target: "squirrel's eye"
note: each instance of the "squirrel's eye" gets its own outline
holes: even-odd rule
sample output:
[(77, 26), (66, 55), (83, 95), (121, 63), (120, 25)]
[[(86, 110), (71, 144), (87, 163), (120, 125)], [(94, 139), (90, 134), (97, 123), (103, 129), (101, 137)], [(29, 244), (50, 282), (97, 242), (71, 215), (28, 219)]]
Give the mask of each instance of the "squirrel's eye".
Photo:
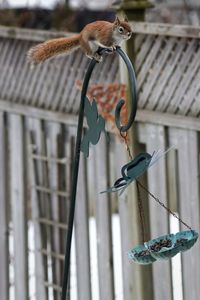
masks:
[(123, 33), (124, 32), (124, 28), (123, 27), (119, 27), (118, 29), (120, 33)]

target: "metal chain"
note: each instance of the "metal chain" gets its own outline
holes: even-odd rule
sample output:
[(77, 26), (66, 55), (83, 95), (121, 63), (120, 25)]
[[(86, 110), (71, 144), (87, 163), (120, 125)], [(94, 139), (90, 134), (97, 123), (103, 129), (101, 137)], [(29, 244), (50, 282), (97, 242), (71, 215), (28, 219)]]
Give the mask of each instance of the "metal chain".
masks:
[(143, 244), (146, 240), (145, 223), (145, 218), (143, 206), (140, 190), (138, 181), (136, 179), (136, 184), (138, 196), (137, 198), (138, 202), (138, 207), (140, 219), (141, 230), (142, 238), (142, 240)]
[[(177, 214), (173, 212), (166, 206), (156, 197), (144, 186), (137, 180), (136, 181), (137, 188), (138, 194), (138, 205), (140, 216), (141, 228), (142, 232), (143, 240), (145, 239), (144, 224), (144, 213), (142, 204), (140, 196), (139, 186), (149, 194), (155, 201), (172, 215), (181, 223), (189, 229), (192, 230), (192, 228), (181, 219)], [(129, 157), (132, 161), (133, 157), (131, 153), (130, 148), (127, 141), (127, 132), (123, 133), (120, 129), (120, 134), (121, 136), (124, 140)]]
[(138, 181), (137, 182), (143, 190), (144, 189), (154, 200), (166, 210), (177, 219), (178, 219), (178, 221), (184, 225), (189, 229), (192, 230), (192, 228), (181, 219), (178, 215), (173, 212), (167, 207), (157, 198), (144, 186)]

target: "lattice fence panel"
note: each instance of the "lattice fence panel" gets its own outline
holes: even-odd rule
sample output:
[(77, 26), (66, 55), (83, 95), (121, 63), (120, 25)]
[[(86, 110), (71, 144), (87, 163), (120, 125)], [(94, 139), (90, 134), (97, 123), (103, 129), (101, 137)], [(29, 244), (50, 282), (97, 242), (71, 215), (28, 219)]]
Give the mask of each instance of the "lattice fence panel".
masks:
[(136, 59), (135, 61), (137, 76), (139, 95), (139, 107), (143, 109), (166, 112), (173, 114), (188, 115), (198, 117), (200, 113), (200, 101), (199, 97), (200, 89), (199, 81), (200, 77), (200, 43), (199, 39), (160, 35), (155, 35), (137, 34), (135, 40)]
[[(80, 51), (76, 51), (69, 56), (64, 56), (53, 59), (32, 69), (31, 68), (27, 61), (26, 56), (28, 49), (36, 43), (31, 42), (33, 41), (8, 38), (0, 38), (0, 49), (1, 53), (0, 62), (0, 99), (19, 104), (23, 104), (54, 111), (73, 113), (77, 113), (79, 108), (80, 92), (76, 85), (77, 80), (83, 80), (84, 75), (89, 62), (88, 58)], [(97, 82), (102, 84), (107, 83), (119, 82), (118, 75), (118, 61), (115, 55), (109, 55), (105, 58), (106, 62), (102, 65), (97, 64), (91, 80), (91, 84)]]

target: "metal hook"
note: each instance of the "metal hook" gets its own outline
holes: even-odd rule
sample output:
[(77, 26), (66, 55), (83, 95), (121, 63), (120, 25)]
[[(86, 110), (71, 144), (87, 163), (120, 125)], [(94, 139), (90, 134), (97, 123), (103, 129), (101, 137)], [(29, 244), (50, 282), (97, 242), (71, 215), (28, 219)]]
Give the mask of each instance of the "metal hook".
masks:
[(117, 47), (116, 50), (117, 53), (121, 56), (125, 63), (127, 67), (129, 75), (130, 87), (132, 104), (131, 111), (129, 118), (129, 119), (126, 125), (121, 125), (121, 115), (120, 117), (122, 107), (125, 103), (125, 101), (121, 99), (118, 103), (115, 112), (115, 120), (117, 128), (121, 131), (119, 132), (124, 132), (128, 130), (130, 128), (134, 121), (137, 109), (137, 95), (136, 82), (136, 78), (134, 70), (131, 62), (128, 56), (124, 53), (120, 47)]

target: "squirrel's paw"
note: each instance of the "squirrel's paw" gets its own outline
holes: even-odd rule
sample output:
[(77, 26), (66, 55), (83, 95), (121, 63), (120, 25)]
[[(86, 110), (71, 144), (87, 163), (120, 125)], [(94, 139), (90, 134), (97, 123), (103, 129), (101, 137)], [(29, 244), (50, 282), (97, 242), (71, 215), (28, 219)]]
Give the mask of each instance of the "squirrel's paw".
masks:
[(103, 61), (103, 57), (97, 53), (95, 53), (93, 58), (98, 62), (102, 62)]

